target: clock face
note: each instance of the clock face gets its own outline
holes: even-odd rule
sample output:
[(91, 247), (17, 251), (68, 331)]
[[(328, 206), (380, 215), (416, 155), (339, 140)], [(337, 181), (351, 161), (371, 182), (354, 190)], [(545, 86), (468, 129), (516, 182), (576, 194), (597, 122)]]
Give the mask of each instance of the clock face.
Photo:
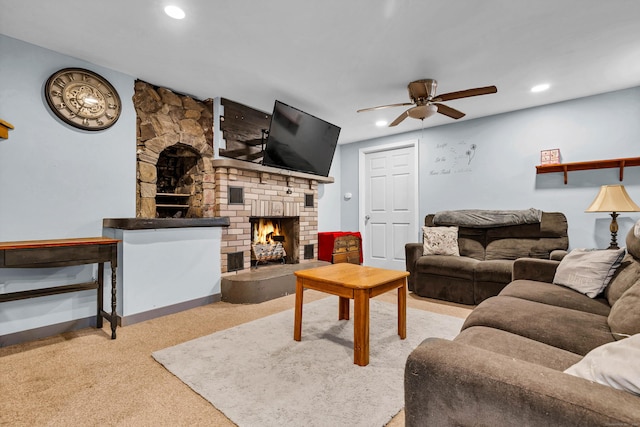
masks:
[(103, 130), (113, 125), (120, 116), (121, 102), (118, 94), (114, 87), (103, 77), (89, 70), (78, 68), (67, 68), (54, 73), (47, 81), (45, 87), (45, 97), (49, 106), (55, 114), (65, 122), (75, 127), (86, 130)]

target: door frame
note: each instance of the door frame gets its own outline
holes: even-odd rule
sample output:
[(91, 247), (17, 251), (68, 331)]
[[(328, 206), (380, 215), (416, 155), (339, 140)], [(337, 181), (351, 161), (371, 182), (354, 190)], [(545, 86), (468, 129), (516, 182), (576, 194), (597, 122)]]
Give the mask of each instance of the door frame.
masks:
[[(417, 193), (414, 202), (414, 219), (416, 226), (420, 226), (419, 217), (419, 166), (419, 139), (412, 139), (410, 140), (402, 141), (380, 145), (372, 146), (359, 149), (359, 189), (358, 228), (363, 240), (367, 240), (365, 223), (366, 195), (365, 181), (366, 176), (365, 167), (365, 159), (367, 154), (384, 151), (390, 151), (410, 147), (414, 147), (414, 187)], [(363, 260), (366, 260), (366, 245), (362, 244), (363, 256)]]

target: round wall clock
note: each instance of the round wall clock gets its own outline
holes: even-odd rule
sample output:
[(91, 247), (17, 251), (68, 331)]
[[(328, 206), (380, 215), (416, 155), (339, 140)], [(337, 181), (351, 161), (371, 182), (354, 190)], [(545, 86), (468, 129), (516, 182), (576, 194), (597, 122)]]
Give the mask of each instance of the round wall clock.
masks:
[(114, 124), (120, 116), (121, 102), (118, 94), (114, 87), (104, 78), (96, 73), (82, 68), (64, 68), (50, 76), (45, 85), (45, 97), (49, 106), (56, 115), (65, 122), (75, 127), (86, 130), (94, 131), (106, 129)]

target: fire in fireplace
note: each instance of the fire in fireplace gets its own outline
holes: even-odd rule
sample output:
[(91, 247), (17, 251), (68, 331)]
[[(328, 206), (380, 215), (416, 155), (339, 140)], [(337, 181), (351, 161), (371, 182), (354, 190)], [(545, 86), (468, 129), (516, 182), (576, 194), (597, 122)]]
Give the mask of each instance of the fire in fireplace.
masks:
[(252, 257), (257, 265), (261, 262), (285, 261), (286, 253), (283, 244), (285, 237), (281, 232), (280, 224), (278, 220), (260, 218), (253, 223)]
[(256, 266), (261, 263), (298, 263), (299, 261), (297, 254), (298, 240), (295, 230), (299, 217), (270, 218), (258, 217), (251, 217), (250, 221), (252, 225), (252, 234), (251, 253), (252, 263)]

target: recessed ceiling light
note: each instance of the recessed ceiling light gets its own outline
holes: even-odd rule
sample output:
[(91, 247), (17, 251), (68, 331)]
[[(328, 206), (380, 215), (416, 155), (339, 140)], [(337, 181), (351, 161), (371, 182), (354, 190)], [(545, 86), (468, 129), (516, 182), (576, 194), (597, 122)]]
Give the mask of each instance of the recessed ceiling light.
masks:
[(550, 85), (546, 83), (544, 84), (540, 84), (535, 86), (531, 88), (531, 92), (539, 92), (546, 91), (550, 86)]
[(388, 122), (384, 120), (380, 120), (375, 123), (377, 127), (383, 127), (387, 125), (388, 123)]
[(185, 16), (185, 12), (180, 8), (176, 6), (170, 5), (171, 6), (166, 6), (164, 10), (166, 14), (172, 18), (177, 19), (183, 19)]

